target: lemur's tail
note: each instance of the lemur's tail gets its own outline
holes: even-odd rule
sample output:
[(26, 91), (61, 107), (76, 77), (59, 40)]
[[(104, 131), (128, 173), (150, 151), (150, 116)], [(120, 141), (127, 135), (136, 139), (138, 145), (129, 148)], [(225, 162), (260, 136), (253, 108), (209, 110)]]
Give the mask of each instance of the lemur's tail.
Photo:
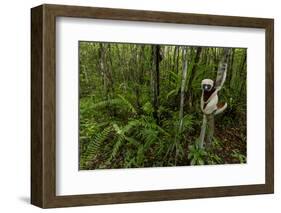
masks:
[(227, 107), (227, 103), (218, 103), (217, 105), (217, 109), (214, 114), (216, 115), (222, 113)]

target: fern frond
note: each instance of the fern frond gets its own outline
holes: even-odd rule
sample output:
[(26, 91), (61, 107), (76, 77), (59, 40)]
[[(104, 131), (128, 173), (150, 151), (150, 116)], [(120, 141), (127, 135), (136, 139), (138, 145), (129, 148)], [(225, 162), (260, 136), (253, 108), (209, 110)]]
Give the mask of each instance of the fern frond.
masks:
[(91, 161), (98, 152), (103, 142), (107, 139), (109, 135), (112, 131), (112, 127), (107, 127), (101, 132), (96, 134), (94, 138), (90, 142), (86, 148), (86, 151), (81, 155), (80, 162), (80, 168), (83, 169), (87, 168), (88, 166), (89, 161)]
[(116, 133), (117, 140), (114, 145), (112, 151), (112, 152), (108, 160), (108, 162), (112, 161), (112, 159), (116, 158), (117, 155), (122, 145), (127, 141), (132, 144), (137, 144), (137, 141), (133, 138), (129, 137), (125, 135), (125, 132), (133, 126), (127, 125), (125, 127), (121, 128), (116, 124), (113, 124), (113, 127)]
[(118, 152), (119, 152), (120, 148), (125, 141), (125, 137), (123, 135), (119, 135), (119, 136), (116, 143), (115, 144), (113, 148), (112, 153), (109, 160), (110, 161), (116, 157)]
[(153, 112), (153, 106), (152, 105), (149, 101), (145, 103), (142, 108), (145, 113), (149, 115)]
[(158, 137), (158, 131), (155, 131), (155, 129), (143, 128), (145, 129), (140, 130), (140, 134), (141, 138), (145, 141), (145, 143), (151, 144), (157, 141)]
[(166, 99), (169, 99), (171, 97), (169, 96), (174, 96), (178, 94), (179, 90), (178, 86), (177, 88), (173, 89), (166, 95)]
[(183, 131), (186, 130), (192, 130), (192, 128), (194, 124), (194, 120), (192, 115), (187, 114), (187, 116), (186, 114), (183, 118)]
[(169, 72), (170, 74), (172, 79), (175, 83), (175, 85), (179, 85), (178, 84), (181, 80), (181, 75), (178, 74), (174, 72), (170, 71)]
[(121, 105), (121, 103), (122, 103), (120, 99), (116, 98), (115, 99), (111, 99), (98, 102), (93, 104), (90, 108), (92, 109), (101, 108), (114, 105)]
[(118, 98), (111, 99), (98, 102), (91, 105), (88, 109), (93, 109), (102, 108), (110, 106), (116, 106), (122, 109), (125, 109), (131, 111), (132, 113), (136, 113), (136, 109), (134, 107), (126, 98), (121, 95), (118, 95)]
[(129, 108), (131, 112), (136, 113), (136, 109), (134, 107), (126, 98), (119, 94), (118, 96), (128, 108), (128, 110)]
[(142, 120), (140, 119), (135, 119), (130, 121), (129, 121), (127, 125), (126, 125), (122, 128), (122, 132), (125, 133), (129, 132), (133, 127), (141, 126), (142, 124)]

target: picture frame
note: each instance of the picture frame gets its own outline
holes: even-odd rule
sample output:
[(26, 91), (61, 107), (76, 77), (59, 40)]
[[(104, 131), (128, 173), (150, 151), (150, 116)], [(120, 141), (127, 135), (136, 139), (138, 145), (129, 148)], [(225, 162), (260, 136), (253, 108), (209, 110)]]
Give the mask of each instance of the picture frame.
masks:
[[(217, 197), (274, 193), (274, 19), (242, 17), (180, 13), (102, 8), (45, 4), (31, 9), (31, 203), (42, 208), (48, 208), (91, 205), (126, 203), (156, 201)], [(255, 184), (228, 186), (208, 187), (187, 188), (160, 190), (137, 191), (104, 193), (69, 195), (56, 195), (56, 133), (56, 87), (56, 18), (63, 17), (95, 19), (156, 23), (167, 23), (189, 25), (219, 26), (228, 27), (265, 29), (265, 86), (266, 86), (265, 97), (265, 184)]]

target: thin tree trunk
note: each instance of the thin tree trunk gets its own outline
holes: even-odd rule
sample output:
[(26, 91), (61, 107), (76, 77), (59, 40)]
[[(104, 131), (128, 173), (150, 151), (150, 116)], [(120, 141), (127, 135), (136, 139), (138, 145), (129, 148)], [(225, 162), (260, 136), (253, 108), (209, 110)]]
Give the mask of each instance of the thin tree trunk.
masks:
[(157, 96), (157, 102), (159, 108), (159, 103), (160, 87), (160, 68), (159, 70), (160, 65), (159, 67), (160, 61), (160, 45), (156, 45), (156, 63), (155, 61), (156, 68), (155, 66), (156, 70), (156, 82), (157, 94), (156, 92)]
[(159, 68), (160, 58), (160, 46), (158, 45), (153, 45), (152, 48), (152, 61), (151, 78), (152, 96), (152, 101), (154, 110), (153, 112), (153, 116), (155, 119), (157, 124), (159, 124), (159, 118), (158, 114), (159, 104), (160, 86), (160, 72)]
[(136, 100), (136, 107), (138, 112), (140, 112), (141, 107), (140, 98), (140, 81), (141, 73), (140, 75), (141, 69), (139, 65), (140, 57), (140, 56), (138, 52), (138, 47), (136, 44), (133, 49), (132, 47), (131, 67), (131, 72), (133, 76), (134, 85), (134, 89)]
[(177, 65), (176, 62), (177, 64), (177, 58), (179, 48), (178, 50), (178, 48), (180, 47), (176, 46), (175, 47), (173, 57), (173, 64), (172, 69), (173, 73), (175, 70), (177, 73), (177, 70), (175, 69)]
[[(240, 73), (239, 77), (239, 81), (242, 82), (239, 86), (238, 91), (240, 91), (241, 93), (243, 86), (243, 84), (247, 83), (246, 82), (241, 80), (241, 78), (246, 77), (244, 73), (245, 73), (244, 70), (246, 63), (247, 58), (246, 49), (244, 53), (243, 51), (242, 59), (239, 69), (239, 73)], [(241, 94), (240, 92), (239, 94)]]
[(108, 84), (106, 72), (106, 68), (105, 53), (105, 49), (102, 43), (100, 43), (99, 54), (100, 70), (102, 74), (103, 80), (104, 91), (107, 98), (108, 94)]
[[(232, 48), (232, 52), (230, 57), (229, 66), (228, 71), (229, 69), (229, 73), (232, 73), (234, 69), (233, 70), (234, 66), (233, 67), (234, 63), (235, 53), (235, 48)], [(230, 88), (230, 86), (232, 74), (230, 74), (228, 80), (228, 84)]]
[(108, 89), (110, 89), (113, 94), (114, 92), (114, 84), (113, 69), (113, 63), (112, 59), (113, 57), (111, 49), (111, 45), (109, 43), (107, 46), (108, 51), (107, 49), (108, 55), (108, 60), (106, 60), (107, 62), (107, 73), (109, 81), (110, 84)]
[(185, 92), (185, 88), (187, 75), (187, 48), (185, 47), (183, 47), (182, 52), (182, 76), (181, 87), (180, 100), (179, 119), (179, 125), (178, 134), (175, 135), (175, 149), (176, 153), (175, 158), (175, 165), (177, 165), (177, 162), (179, 154), (179, 144), (182, 133), (183, 125), (183, 112), (185, 95), (184, 92)]
[(172, 59), (171, 58), (172, 62), (171, 61), (172, 66), (171, 69), (170, 69), (168, 82), (168, 86), (170, 86), (171, 78), (171, 74), (170, 72), (173, 72), (178, 73), (177, 68), (178, 65), (176, 64), (178, 63), (177, 60), (178, 48), (180, 47), (176, 46), (175, 46)]
[(187, 48), (185, 47), (184, 47), (182, 52), (183, 52), (182, 60), (183, 62), (182, 77), (181, 86), (180, 103), (179, 119), (180, 121), (179, 129), (179, 133), (183, 132), (182, 131), (183, 121), (183, 111), (184, 105), (185, 93), (185, 89), (187, 74), (187, 61), (186, 52)]
[(203, 114), (203, 121), (201, 126), (201, 130), (199, 140), (199, 147), (202, 149), (204, 145), (205, 134), (206, 132), (207, 118), (205, 114)]
[(208, 127), (207, 142), (206, 140), (207, 144), (206, 143), (207, 147), (210, 147), (212, 144), (214, 133), (214, 129), (215, 125), (214, 120), (214, 114), (209, 115), (207, 117)]
[[(241, 71), (240, 72), (242, 73), (241, 76), (242, 77), (246, 78), (247, 74), (246, 75), (247, 66), (246, 59), (247, 61), (246, 50), (245, 53), (245, 58), (243, 66)], [(245, 89), (246, 85), (246, 81), (242, 81), (240, 88), (240, 93), (238, 94), (244, 94), (246, 90)]]
[(140, 58), (139, 56), (140, 60), (140, 64), (141, 62), (140, 66), (139, 79), (138, 79), (140, 84), (143, 84), (144, 82), (144, 73), (145, 57), (145, 46), (143, 45), (141, 45), (140, 54)]
[(192, 93), (193, 95), (192, 88), (192, 83), (194, 79), (197, 67), (197, 65), (199, 62), (202, 49), (202, 47), (197, 47), (195, 58), (192, 60), (191, 64), (192, 68), (190, 74), (187, 84), (188, 98), (188, 100), (190, 107), (193, 105), (192, 100)]
[(179, 63), (179, 48), (177, 45), (176, 49), (177, 48), (176, 63), (176, 73), (178, 74), (179, 65), (178, 67)]
[[(154, 48), (152, 44), (151, 49), (151, 61), (150, 76), (150, 86), (151, 90), (150, 88), (151, 92), (151, 102), (153, 106), (154, 107), (155, 100), (154, 102), (155, 96), (155, 88), (154, 83), (155, 85), (154, 70)], [(154, 109), (155, 111), (155, 108)]]
[[(124, 66), (122, 58), (120, 52), (119, 46), (117, 44), (116, 46), (116, 52), (118, 59), (117, 61), (118, 67), (119, 72), (122, 74), (123, 81), (125, 81), (124, 68), (123, 68)], [(120, 77), (118, 76), (119, 77), (118, 79), (120, 82)]]
[(246, 52), (244, 52), (243, 55), (242, 62), (241, 62), (239, 71), (242, 72), (245, 64), (246, 62), (247, 57), (246, 56)]

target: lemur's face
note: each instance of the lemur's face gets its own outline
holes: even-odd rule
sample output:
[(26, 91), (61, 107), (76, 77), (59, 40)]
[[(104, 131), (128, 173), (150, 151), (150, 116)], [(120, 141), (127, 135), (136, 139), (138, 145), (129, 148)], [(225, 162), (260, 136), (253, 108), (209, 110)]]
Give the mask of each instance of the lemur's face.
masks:
[(208, 92), (212, 90), (213, 86), (213, 80), (209, 79), (204, 79), (201, 84), (202, 88), (202, 89), (204, 92)]
[(206, 91), (210, 91), (212, 88), (213, 87), (209, 84), (203, 84), (203, 90)]

